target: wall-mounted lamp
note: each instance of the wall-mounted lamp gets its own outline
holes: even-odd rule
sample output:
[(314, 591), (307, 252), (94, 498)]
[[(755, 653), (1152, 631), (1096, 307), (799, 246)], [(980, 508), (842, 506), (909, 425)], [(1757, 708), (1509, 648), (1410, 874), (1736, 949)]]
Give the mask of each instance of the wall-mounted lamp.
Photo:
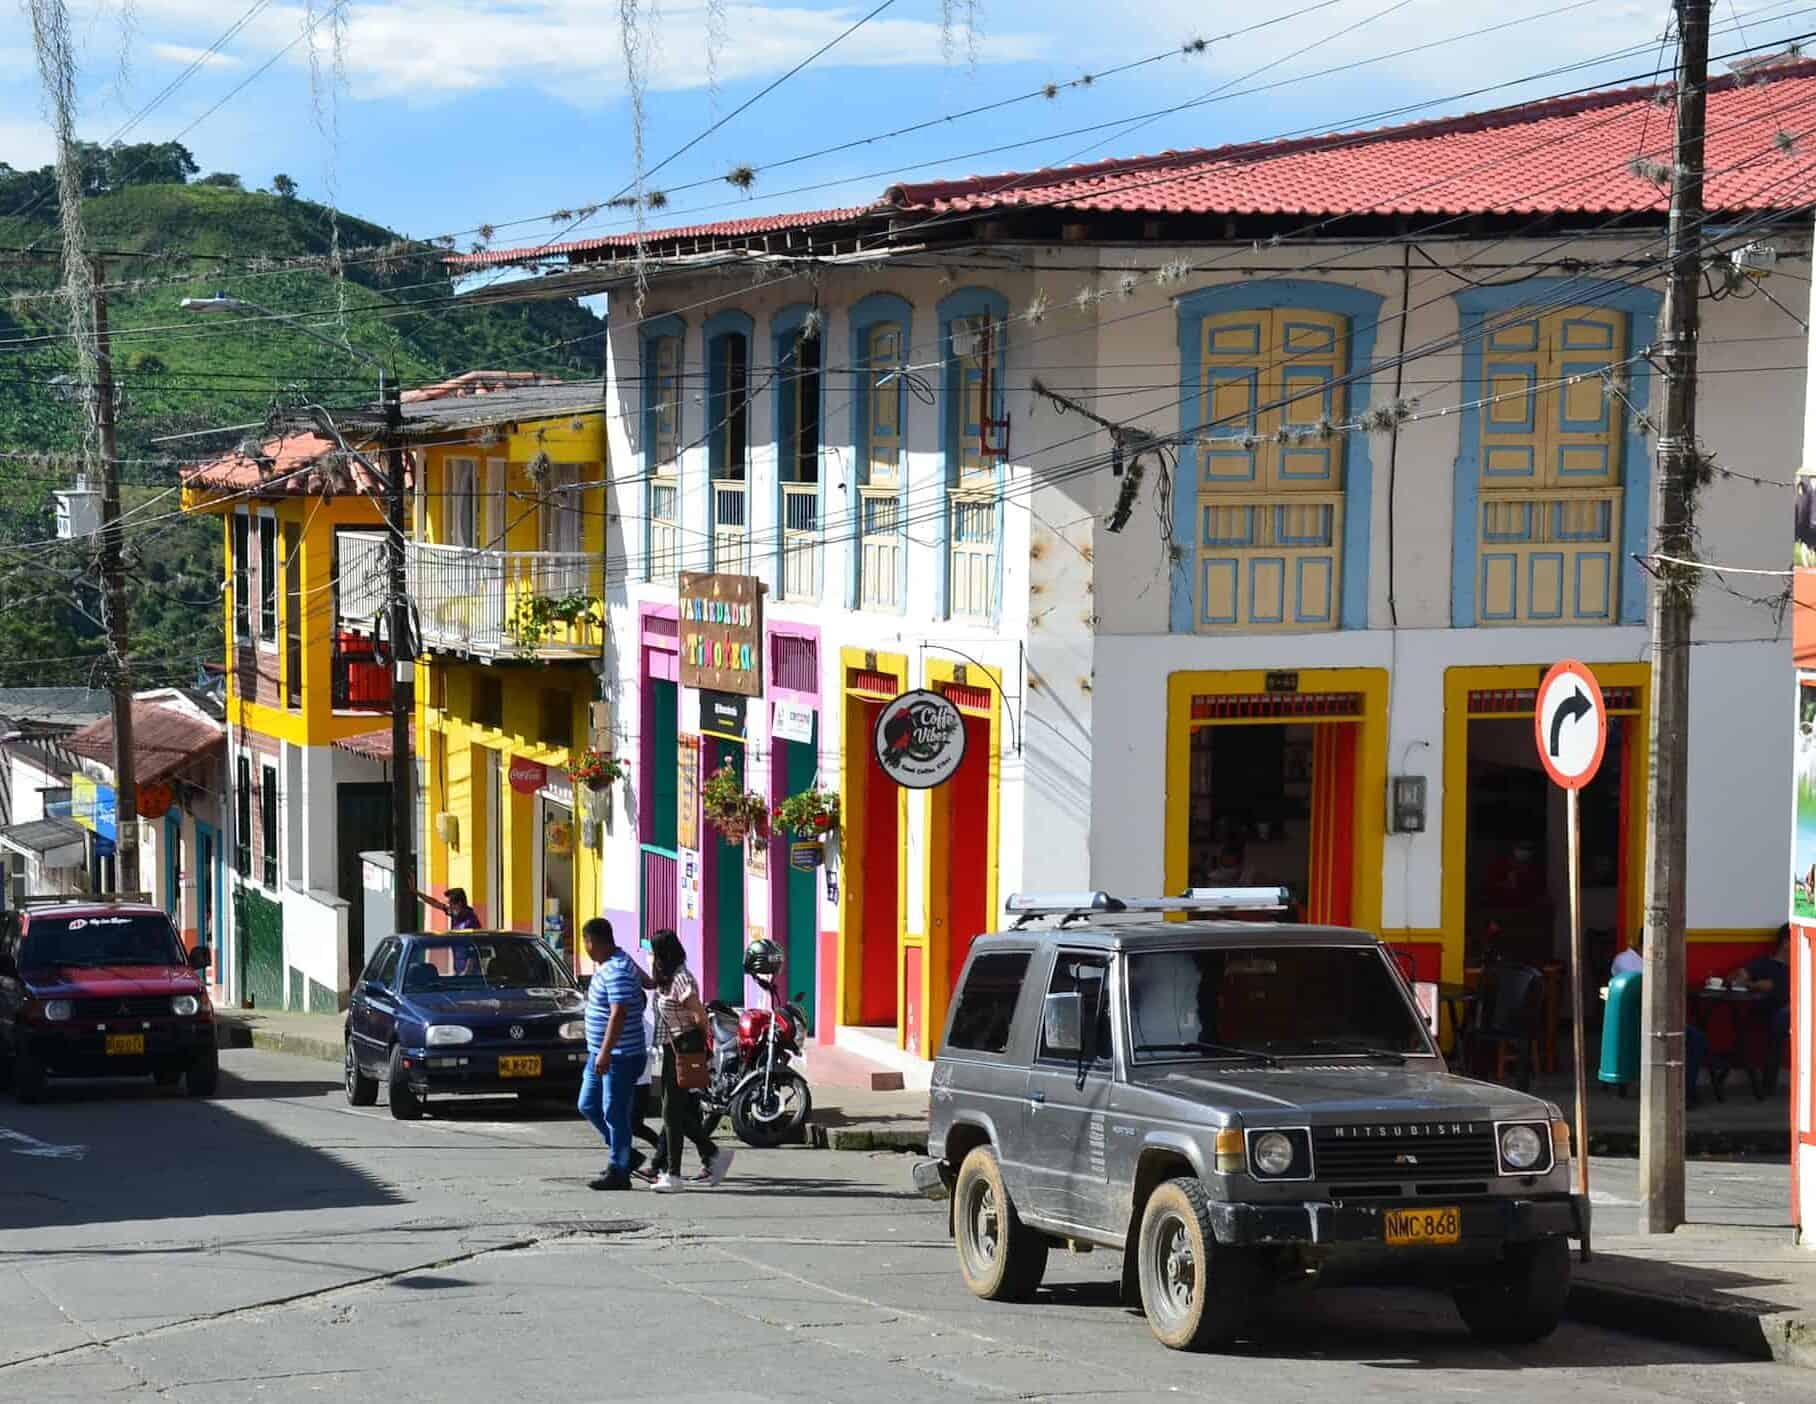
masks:
[(1422, 833), (1426, 827), (1427, 803), (1427, 781), (1425, 776), (1401, 775), (1390, 779), (1390, 810), (1389, 817), (1390, 831), (1396, 833)]

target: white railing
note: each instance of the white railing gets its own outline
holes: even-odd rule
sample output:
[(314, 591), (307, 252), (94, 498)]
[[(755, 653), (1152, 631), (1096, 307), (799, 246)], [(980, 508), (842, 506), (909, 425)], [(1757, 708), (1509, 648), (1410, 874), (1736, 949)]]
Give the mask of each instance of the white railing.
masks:
[(673, 480), (656, 479), (650, 483), (649, 578), (657, 582), (673, 582), (680, 566), (679, 509), (679, 485)]
[(995, 493), (989, 491), (955, 490), (950, 497), (949, 579), (951, 615), (986, 618), (993, 614), (997, 553), (997, 514)]
[(388, 598), (388, 560), (385, 533), (341, 531), (335, 534), (338, 618), (343, 623), (370, 630), (375, 618), (385, 609)]
[(784, 483), (782, 487), (783, 499), (783, 598), (793, 600), (813, 600), (818, 598), (820, 586), (820, 533), (818, 484), (810, 483)]
[(901, 528), (901, 499), (897, 487), (860, 487), (860, 564), (859, 601), (862, 608), (895, 610), (903, 607), (900, 592), (900, 566), (903, 547)]
[(718, 573), (751, 574), (747, 485), (740, 481), (713, 481), (712, 486), (712, 514), (713, 570)]
[[(487, 656), (512, 655), (540, 657), (589, 656), (598, 652), (603, 636), (603, 571), (601, 558), (585, 553), (495, 551), (413, 542), (407, 556), (408, 591), (415, 605), (424, 646)], [(574, 601), (589, 600), (592, 620), (551, 618), (536, 601)]]

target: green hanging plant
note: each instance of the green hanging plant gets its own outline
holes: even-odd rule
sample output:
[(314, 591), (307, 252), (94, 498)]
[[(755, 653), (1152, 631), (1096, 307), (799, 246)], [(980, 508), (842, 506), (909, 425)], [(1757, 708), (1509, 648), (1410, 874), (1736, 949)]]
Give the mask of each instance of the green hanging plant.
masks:
[(815, 788), (788, 796), (773, 811), (772, 818), (776, 828), (798, 839), (823, 839), (838, 829), (841, 820), (838, 793)]
[(507, 629), (521, 653), (532, 653), (561, 630), (578, 628), (580, 624), (599, 625), (604, 621), (596, 611), (599, 600), (583, 593), (557, 597), (534, 595), (520, 598)]
[(752, 832), (761, 837), (768, 815), (767, 804), (761, 796), (745, 789), (728, 761), (721, 764), (700, 788), (704, 818), (731, 843), (742, 843)]

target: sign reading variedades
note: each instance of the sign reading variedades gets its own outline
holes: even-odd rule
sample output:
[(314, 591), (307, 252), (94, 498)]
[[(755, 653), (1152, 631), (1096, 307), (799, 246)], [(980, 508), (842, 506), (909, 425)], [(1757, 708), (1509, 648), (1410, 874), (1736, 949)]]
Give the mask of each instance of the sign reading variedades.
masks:
[(680, 656), (680, 682), (683, 686), (757, 697), (762, 694), (762, 591), (757, 577), (683, 572), (680, 577), (679, 600)]
[(947, 782), (956, 772), (964, 758), (967, 739), (962, 715), (955, 704), (937, 692), (920, 690), (903, 693), (882, 708), (874, 729), (874, 753), (885, 774), (899, 785), (914, 789), (929, 789)]
[(512, 758), (509, 770), (509, 782), (513, 790), (522, 794), (533, 794), (541, 790), (547, 782), (548, 774), (547, 768), (543, 763), (520, 758)]

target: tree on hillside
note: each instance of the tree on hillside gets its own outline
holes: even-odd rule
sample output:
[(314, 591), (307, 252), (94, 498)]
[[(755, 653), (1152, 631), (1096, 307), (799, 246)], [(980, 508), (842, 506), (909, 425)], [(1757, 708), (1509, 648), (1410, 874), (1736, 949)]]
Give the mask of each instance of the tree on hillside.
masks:
[(272, 178), (272, 189), (277, 195), (286, 200), (295, 198), (298, 191), (298, 183), (287, 174), (280, 172)]
[(238, 174), (229, 172), (214, 172), (204, 177), (197, 183), (204, 186), (218, 187), (234, 190), (244, 190), (241, 178)]

